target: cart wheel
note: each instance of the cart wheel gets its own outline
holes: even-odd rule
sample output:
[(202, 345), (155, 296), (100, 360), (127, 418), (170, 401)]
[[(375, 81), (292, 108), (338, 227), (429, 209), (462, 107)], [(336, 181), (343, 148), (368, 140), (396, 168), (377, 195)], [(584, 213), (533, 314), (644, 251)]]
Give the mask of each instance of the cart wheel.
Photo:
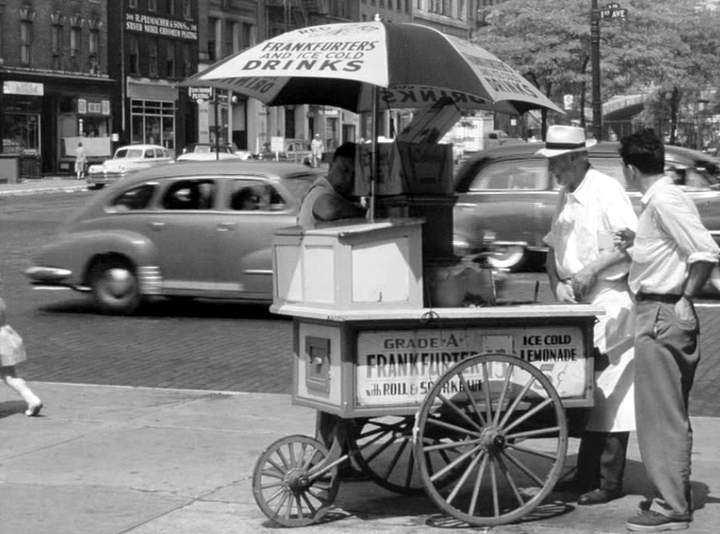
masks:
[[(561, 473), (567, 449), (567, 428), (564, 411), (559, 396), (549, 380), (540, 370), (518, 358), (499, 354), (488, 354), (467, 359), (452, 368), (438, 380), (423, 402), (418, 413), (414, 451), (425, 489), (434, 502), (445, 512), (472, 525), (497, 525), (514, 521), (529, 513), (551, 492)], [(454, 459), (440, 470), (433, 469), (427, 456), (441, 451), (454, 454)], [(454, 472), (449, 484), (446, 477)]]
[(354, 458), (364, 473), (380, 486), (400, 494), (417, 494), (423, 491), (422, 480), (415, 466), (412, 443), (413, 417), (391, 416), (380, 416), (356, 421), (354, 430), (349, 437), (351, 451), (356, 451)]
[(337, 466), (331, 463), (328, 449), (319, 441), (303, 435), (293, 435), (277, 440), (264, 451), (256, 463), (253, 474), (253, 491), (256, 502), (266, 516), (284, 526), (292, 527), (309, 525), (319, 520), (335, 500), (339, 483)]

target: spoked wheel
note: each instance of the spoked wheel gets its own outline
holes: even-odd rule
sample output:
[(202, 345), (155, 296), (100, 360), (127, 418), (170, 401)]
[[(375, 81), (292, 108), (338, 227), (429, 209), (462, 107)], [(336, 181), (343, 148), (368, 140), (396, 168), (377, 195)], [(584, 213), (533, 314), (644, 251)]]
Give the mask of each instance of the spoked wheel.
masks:
[[(473, 525), (496, 525), (515, 521), (532, 511), (551, 492), (561, 473), (567, 449), (567, 428), (564, 411), (559, 396), (547, 377), (535, 367), (517, 358), (498, 354), (471, 357), (453, 367), (438, 380), (425, 399), (417, 416), (417, 432), (414, 451), (425, 489), (434, 502), (449, 515)], [(454, 454), (453, 460), (437, 471), (426, 458), (441, 451)], [(448, 483), (447, 478), (452, 472), (452, 480)]]
[(266, 516), (284, 526), (292, 527), (309, 525), (319, 520), (335, 500), (339, 483), (337, 466), (331, 461), (328, 449), (319, 441), (303, 435), (291, 435), (278, 440), (269, 446), (258, 459), (253, 472), (253, 491), (256, 502)]
[[(355, 458), (363, 472), (379, 485), (396, 493), (410, 495), (421, 494), (424, 490), (424, 485), (415, 461), (412, 437), (415, 418), (411, 416), (380, 416), (362, 420), (356, 420), (354, 432), (349, 437), (351, 450), (357, 450)], [(429, 469), (436, 471), (450, 463), (458, 454), (455, 450), (440, 450), (426, 455)], [(431, 445), (437, 443), (435, 437), (425, 436), (426, 444)], [(445, 483), (455, 474), (451, 472), (438, 482)]]
[(391, 416), (381, 416), (355, 421), (355, 431), (350, 433), (350, 451), (358, 450), (354, 457), (362, 470), (378, 485), (400, 494), (417, 494), (423, 492), (423, 484), (414, 461), (412, 442), (413, 417)]

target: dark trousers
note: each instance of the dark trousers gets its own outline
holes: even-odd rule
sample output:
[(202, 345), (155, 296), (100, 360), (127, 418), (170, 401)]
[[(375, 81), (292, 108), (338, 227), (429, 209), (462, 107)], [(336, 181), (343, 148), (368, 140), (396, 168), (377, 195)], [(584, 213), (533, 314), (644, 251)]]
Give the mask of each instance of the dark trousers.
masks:
[(629, 432), (597, 432), (585, 431), (582, 436), (578, 455), (577, 468), (575, 479), (584, 490), (590, 490), (598, 488), (614, 492), (622, 490), (623, 481)]

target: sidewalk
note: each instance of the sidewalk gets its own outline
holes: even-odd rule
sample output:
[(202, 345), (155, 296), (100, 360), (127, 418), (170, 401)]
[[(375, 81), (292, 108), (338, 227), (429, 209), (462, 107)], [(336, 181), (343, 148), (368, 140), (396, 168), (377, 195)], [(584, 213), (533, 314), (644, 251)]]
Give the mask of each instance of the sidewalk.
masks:
[(38, 179), (28, 179), (18, 183), (0, 183), (0, 196), (18, 195), (22, 195), (43, 193), (66, 192), (82, 191), (87, 190), (87, 183), (83, 180), (79, 181), (69, 175), (65, 176), (48, 176)]
[[(231, 393), (63, 384), (38, 382), (32, 386), (46, 403), (41, 418), (28, 418), (23, 415), (24, 406), (5, 388), (0, 389), (0, 501), (2, 532), (17, 534), (224, 534), (267, 532), (276, 530), (255, 504), (252, 495), (252, 470), (257, 457), (275, 439), (296, 433), (313, 434), (314, 411), (291, 405), (288, 395)], [(631, 441), (626, 479), (627, 497), (593, 508), (569, 505), (564, 513), (513, 525), (475, 529), (449, 527), (438, 516), (438, 510), (426, 496), (397, 496), (369, 482), (342, 482), (336, 502), (339, 519), (325, 523), (291, 530), (300, 534), (458, 532), (529, 533), (552, 534), (625, 532), (624, 521), (635, 512), (645, 480), (635, 441)], [(720, 437), (720, 418), (694, 418), (693, 484), (697, 511), (689, 533), (716, 534), (720, 520), (720, 459), (717, 454)], [(571, 439), (567, 465), (574, 463), (577, 440)]]

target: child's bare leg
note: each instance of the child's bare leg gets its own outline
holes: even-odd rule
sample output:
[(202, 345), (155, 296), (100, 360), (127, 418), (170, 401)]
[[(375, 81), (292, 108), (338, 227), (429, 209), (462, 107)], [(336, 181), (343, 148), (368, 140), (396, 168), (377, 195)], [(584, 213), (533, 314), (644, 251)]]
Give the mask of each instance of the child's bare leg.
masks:
[(14, 366), (0, 366), (0, 376), (9, 387), (14, 390), (24, 399), (28, 406), (25, 414), (29, 416), (33, 416), (37, 415), (42, 407), (42, 402), (32, 391), (27, 384), (25, 380), (20, 377), (16, 376), (15, 370)]

